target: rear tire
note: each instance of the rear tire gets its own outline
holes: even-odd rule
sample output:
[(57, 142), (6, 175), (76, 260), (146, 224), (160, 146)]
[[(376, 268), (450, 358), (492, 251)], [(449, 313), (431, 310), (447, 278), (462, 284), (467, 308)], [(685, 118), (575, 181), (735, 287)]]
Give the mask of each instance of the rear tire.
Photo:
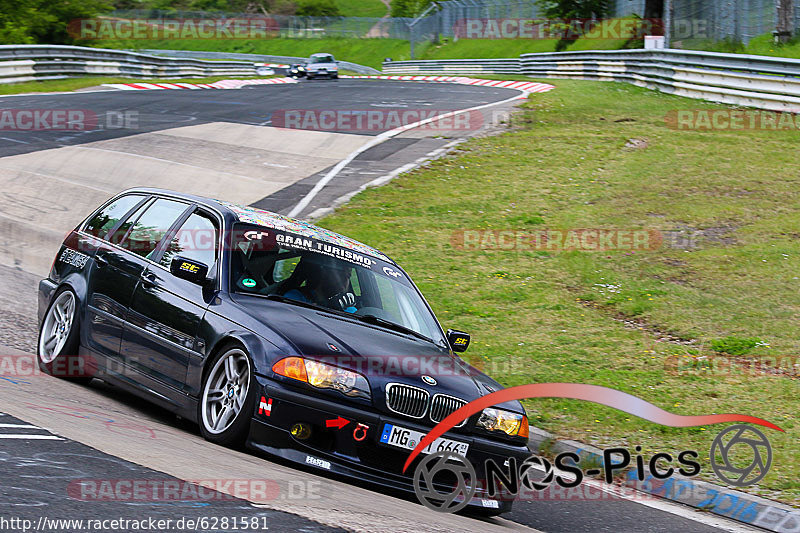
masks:
[(96, 365), (92, 359), (81, 357), (78, 352), (79, 348), (80, 327), (78, 308), (78, 299), (72, 288), (64, 287), (56, 292), (47, 310), (40, 326), (37, 347), (37, 356), (39, 368), (44, 372), (50, 375), (83, 383), (88, 383), (97, 371)]
[(254, 377), (252, 361), (243, 347), (238, 344), (231, 343), (223, 347), (212, 360), (203, 381), (201, 397), (198, 403), (198, 419), (202, 436), (207, 440), (225, 446), (233, 447), (242, 444), (248, 435), (255, 404), (257, 389), (257, 384)]

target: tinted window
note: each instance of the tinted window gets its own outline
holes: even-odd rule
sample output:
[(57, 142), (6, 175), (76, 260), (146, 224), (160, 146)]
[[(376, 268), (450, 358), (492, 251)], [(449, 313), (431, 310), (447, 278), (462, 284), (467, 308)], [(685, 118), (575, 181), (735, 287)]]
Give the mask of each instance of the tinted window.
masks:
[(329, 310), (385, 320), (412, 330), (436, 342), (441, 340), (440, 328), (425, 303), (406, 276), (397, 267), (350, 249), (342, 248), (338, 245), (287, 233), (264, 232), (262, 228), (246, 225), (236, 225), (232, 233), (233, 241), (231, 249), (231, 285), (234, 291), (268, 296), (273, 295)]
[(217, 258), (218, 230), (215, 223), (207, 216), (196, 211), (188, 218), (172, 238), (159, 262), (168, 269), (174, 257), (178, 255), (204, 263), (211, 269)]
[(319, 56), (311, 57), (310, 59), (310, 63), (312, 64), (325, 63), (331, 63), (335, 62), (333, 56), (327, 55), (323, 56)]
[(120, 244), (124, 248), (149, 259), (158, 244), (175, 221), (188, 208), (187, 204), (165, 199), (158, 199), (148, 207), (144, 213), (134, 222), (128, 234)]
[(85, 232), (100, 238), (105, 238), (106, 234), (114, 227), (125, 214), (144, 198), (142, 195), (127, 195), (117, 199), (97, 213), (86, 225), (84, 229)]

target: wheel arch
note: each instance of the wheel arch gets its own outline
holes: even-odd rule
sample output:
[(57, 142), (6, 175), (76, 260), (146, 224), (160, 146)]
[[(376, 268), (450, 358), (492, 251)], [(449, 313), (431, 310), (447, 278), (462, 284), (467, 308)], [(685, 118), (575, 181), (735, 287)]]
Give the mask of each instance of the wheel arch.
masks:
[(253, 369), (254, 373), (264, 375), (271, 371), (271, 360), (268, 347), (275, 348), (270, 343), (261, 337), (247, 330), (232, 330), (221, 334), (218, 338), (208, 350), (208, 355), (205, 359), (202, 370), (200, 383), (203, 383), (211, 367), (212, 362), (222, 349), (231, 344), (237, 344), (241, 346), (250, 357), (253, 364)]

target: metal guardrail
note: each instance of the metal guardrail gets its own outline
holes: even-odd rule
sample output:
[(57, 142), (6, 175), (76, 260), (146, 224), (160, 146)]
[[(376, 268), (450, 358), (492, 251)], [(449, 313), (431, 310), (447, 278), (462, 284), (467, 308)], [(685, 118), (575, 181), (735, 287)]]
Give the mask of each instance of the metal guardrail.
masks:
[(442, 60), (418, 60), (383, 62), (383, 70), (384, 74), (398, 74), (402, 73), (427, 74), (521, 74), (520, 59), (508, 58), (504, 59), (464, 59)]
[[(240, 60), (269, 63), (281, 63), (288, 64), (304, 62), (309, 58), (290, 56), (284, 56), (240, 53), (174, 50), (164, 50), (149, 49), (140, 51), (149, 54), (181, 58), (219, 59)], [(340, 61), (340, 67), (347, 70), (361, 74), (373, 75), (374, 74), (380, 74), (380, 71), (371, 67), (345, 61)]]
[(138, 53), (116, 50), (70, 46), (40, 45), (0, 45), (0, 83), (8, 83), (37, 80), (58, 79), (75, 76), (94, 75), (151, 78), (155, 77), (172, 78), (188, 78), (226, 75), (233, 76), (256, 76), (256, 68), (253, 62), (232, 61), (208, 61), (196, 59), (160, 57)]
[(772, 110), (798, 112), (800, 108), (800, 60), (774, 57), (677, 50), (611, 50), (603, 51), (567, 52), (524, 54), (517, 60), (511, 59), (440, 60), (384, 62), (384, 73), (401, 74), (432, 74), (436, 73), (457, 74), (514, 74), (540, 78), (561, 78), (616, 81), (621, 81), (682, 96), (736, 105)]

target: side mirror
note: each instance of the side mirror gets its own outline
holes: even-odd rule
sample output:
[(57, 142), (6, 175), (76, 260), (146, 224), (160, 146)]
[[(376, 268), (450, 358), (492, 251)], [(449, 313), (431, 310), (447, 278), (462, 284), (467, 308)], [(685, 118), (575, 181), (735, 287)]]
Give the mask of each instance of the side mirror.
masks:
[(209, 269), (208, 265), (201, 262), (190, 259), (181, 256), (177, 256), (172, 259), (170, 266), (170, 272), (177, 277), (199, 285), (205, 285), (207, 281), (207, 277)]
[(449, 344), (451, 348), (454, 352), (462, 352), (466, 351), (469, 345), (470, 341), (470, 335), (466, 333), (450, 329), (447, 332), (447, 339)]

